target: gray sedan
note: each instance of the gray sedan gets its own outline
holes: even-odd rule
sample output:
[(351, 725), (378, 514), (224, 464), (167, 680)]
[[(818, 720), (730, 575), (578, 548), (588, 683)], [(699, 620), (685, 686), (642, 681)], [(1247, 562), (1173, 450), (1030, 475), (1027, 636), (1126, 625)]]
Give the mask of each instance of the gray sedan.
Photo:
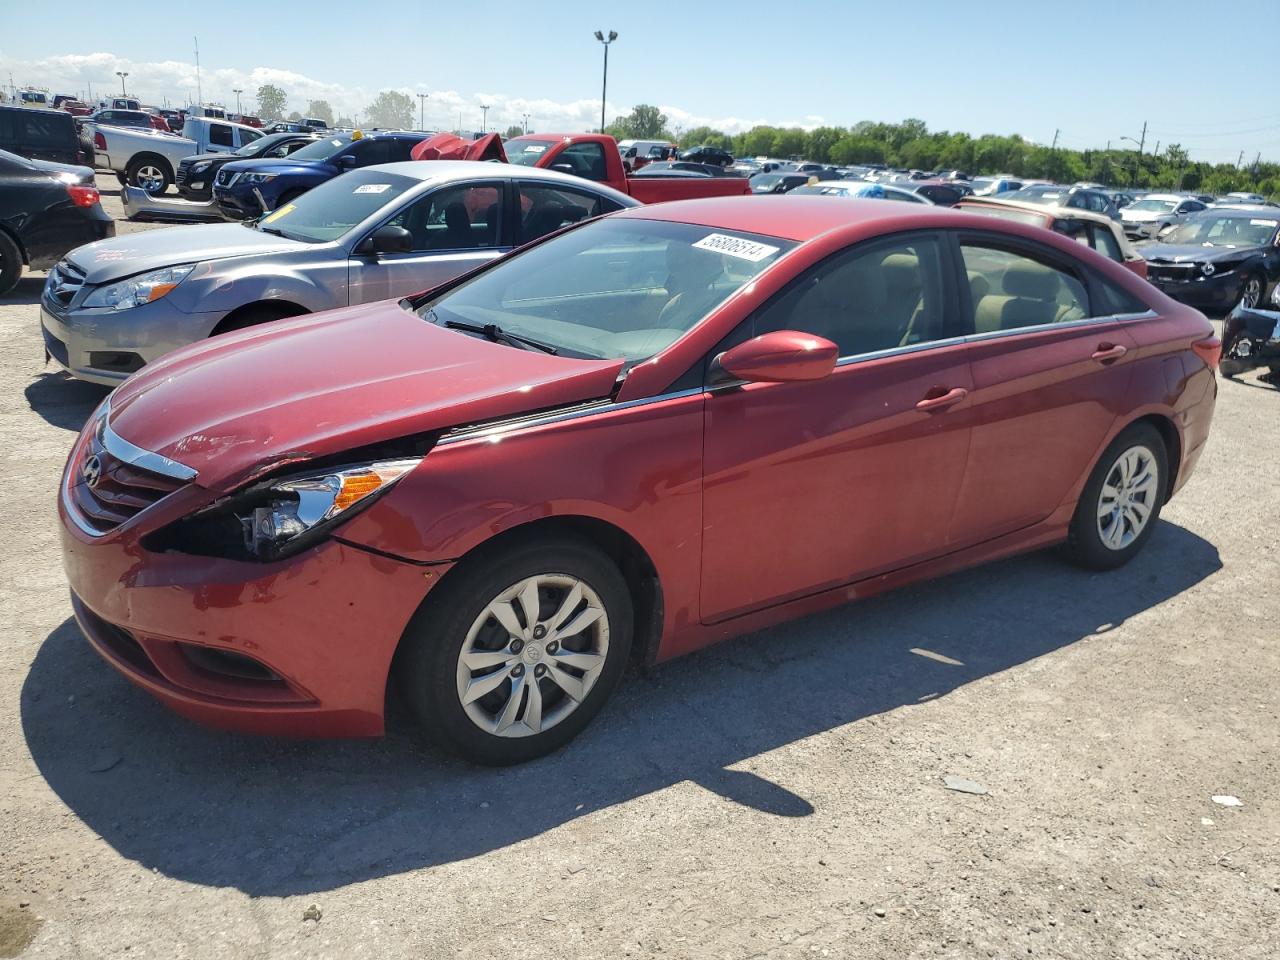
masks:
[(77, 378), (112, 386), (170, 350), (213, 335), (280, 318), (401, 296), (433, 287), (565, 225), (639, 204), (614, 189), (550, 170), (466, 161), (413, 161), (356, 169), (317, 187), (254, 222), (188, 226), (118, 237), (76, 248), (50, 272), (40, 303), (45, 348), (55, 361)]

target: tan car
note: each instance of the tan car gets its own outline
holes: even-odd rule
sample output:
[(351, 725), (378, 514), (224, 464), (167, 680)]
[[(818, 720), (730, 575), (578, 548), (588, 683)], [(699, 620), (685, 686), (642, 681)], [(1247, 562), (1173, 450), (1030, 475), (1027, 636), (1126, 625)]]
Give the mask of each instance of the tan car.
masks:
[(987, 215), (1035, 226), (1041, 226), (1070, 237), (1125, 266), (1144, 279), (1147, 279), (1147, 264), (1125, 236), (1120, 224), (1101, 214), (1074, 208), (1058, 207), (990, 197), (965, 197), (955, 207), (967, 212)]

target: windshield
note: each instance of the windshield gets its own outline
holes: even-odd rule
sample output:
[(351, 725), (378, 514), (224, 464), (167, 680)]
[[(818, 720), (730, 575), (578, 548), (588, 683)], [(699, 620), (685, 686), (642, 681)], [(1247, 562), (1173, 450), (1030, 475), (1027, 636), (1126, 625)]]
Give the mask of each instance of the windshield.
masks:
[(1142, 199), (1129, 204), (1126, 208), (1127, 211), (1144, 211), (1161, 213), (1171, 211), (1177, 206), (1177, 202), (1172, 200), (1146, 199)]
[(535, 166), (545, 153), (556, 144), (557, 140), (539, 140), (519, 139), (506, 142), (505, 148), (509, 162), (522, 165)]
[(294, 153), (288, 159), (295, 160), (326, 160), (332, 157), (348, 146), (351, 141), (351, 137), (327, 137), (305, 146)]
[(257, 221), (256, 226), (261, 231), (278, 233), (286, 238), (314, 243), (328, 242), (337, 239), (421, 182), (415, 179), (370, 169), (352, 171), (315, 187)]
[(976, 190), (983, 190), (991, 187), (998, 182), (996, 179), (979, 177), (971, 181), (972, 187)]
[(234, 151), (235, 155), (241, 157), (254, 157), (276, 145), (285, 137), (281, 135), (271, 135), (257, 138)]
[(1280, 219), (1260, 218), (1211, 216), (1191, 219), (1159, 238), (1162, 243), (1173, 245), (1197, 245), (1217, 247), (1237, 247), (1264, 246), (1272, 242), (1272, 238), (1280, 224)]
[(630, 365), (645, 360), (669, 346), (795, 244), (791, 241), (680, 223), (634, 219), (606, 218), (573, 230), (505, 260), (466, 283), (419, 306), (418, 314), (432, 323), (494, 324), (506, 332), (532, 338), (555, 347), (561, 355), (624, 360)]

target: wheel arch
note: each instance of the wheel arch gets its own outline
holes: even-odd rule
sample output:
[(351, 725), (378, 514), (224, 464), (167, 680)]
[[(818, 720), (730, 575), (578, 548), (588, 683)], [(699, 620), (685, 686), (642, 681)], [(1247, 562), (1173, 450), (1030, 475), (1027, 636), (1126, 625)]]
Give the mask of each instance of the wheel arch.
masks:
[(174, 174), (174, 164), (169, 158), (162, 154), (154, 151), (143, 150), (131, 156), (126, 165), (126, 170), (143, 161), (158, 161), (168, 168), (171, 179)]
[(237, 323), (247, 316), (259, 311), (272, 313), (271, 320), (297, 316), (313, 312), (308, 308), (292, 300), (267, 298), (269, 299), (260, 299), (238, 306), (225, 315), (209, 333), (210, 337), (236, 329)]
[[(573, 514), (539, 518), (510, 527), (477, 544), (460, 558), (435, 584), (420, 605), (419, 612), (436, 598), (457, 575), (457, 571), (481, 563), (494, 554), (534, 540), (574, 539), (588, 543), (601, 550), (616, 563), (631, 592), (634, 615), (631, 657), (633, 665), (643, 668), (652, 664), (656, 658), (662, 634), (664, 611), (663, 589), (654, 563), (645, 548), (623, 529), (612, 523), (592, 516)], [(394, 663), (390, 674), (395, 674)], [(397, 651), (403, 646), (403, 637)]]
[(1149, 413), (1126, 424), (1122, 430), (1138, 423), (1149, 423), (1160, 433), (1166, 449), (1170, 476), (1164, 492), (1164, 503), (1169, 501), (1177, 484), (1182, 465), (1183, 440), (1176, 424), (1170, 416), (1157, 413)]

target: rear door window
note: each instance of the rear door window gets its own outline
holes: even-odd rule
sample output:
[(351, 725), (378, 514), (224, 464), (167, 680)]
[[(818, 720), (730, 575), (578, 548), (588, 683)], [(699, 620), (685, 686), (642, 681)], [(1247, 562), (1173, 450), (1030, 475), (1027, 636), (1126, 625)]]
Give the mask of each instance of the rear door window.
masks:
[(617, 210), (620, 206), (612, 201), (570, 188), (525, 182), (517, 183), (520, 220), (517, 226), (515, 243), (521, 246), (564, 226)]
[(231, 147), (234, 146), (233, 137), (233, 128), (224, 124), (213, 123), (209, 125), (209, 137), (208, 141), (210, 145)]
[(29, 115), (24, 118), (20, 139), (31, 146), (48, 147), (66, 146), (70, 139), (69, 132), (60, 117), (46, 115), (32, 111), (26, 111)]
[(1091, 245), (1093, 249), (1112, 260), (1119, 262), (1123, 260), (1123, 254), (1115, 237), (1110, 229), (1100, 224), (1089, 224), (1091, 236)]
[(961, 239), (961, 254), (968, 281), (975, 333), (981, 334), (1043, 326), (1083, 319), (1092, 315), (1085, 286), (1076, 276), (1045, 259), (999, 245), (988, 245), (978, 240)]

